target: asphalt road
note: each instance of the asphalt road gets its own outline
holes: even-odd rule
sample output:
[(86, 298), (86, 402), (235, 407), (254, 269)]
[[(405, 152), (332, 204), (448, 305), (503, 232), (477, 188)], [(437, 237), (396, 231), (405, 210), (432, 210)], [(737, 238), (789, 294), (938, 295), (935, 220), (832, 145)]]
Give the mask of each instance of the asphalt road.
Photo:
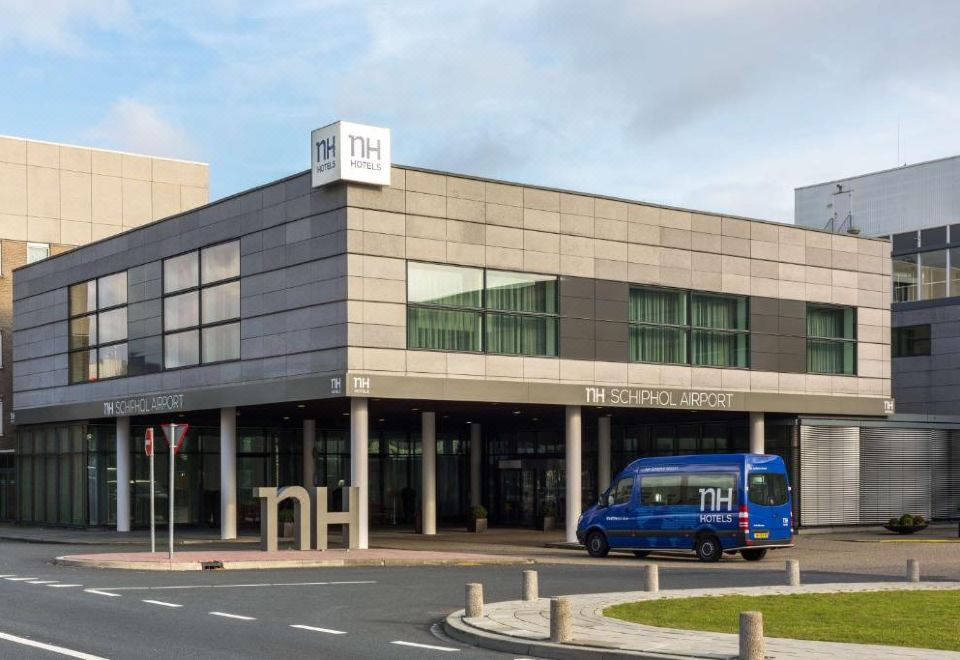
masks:
[[(482, 582), (488, 602), (519, 598), (522, 567), (459, 567), (284, 569), (259, 571), (137, 572), (58, 567), (48, 562), (56, 554), (107, 551), (111, 548), (56, 546), (0, 541), (0, 658), (254, 658), (468, 658), (511, 657), (464, 645), (437, 634), (435, 624), (452, 611), (463, 607), (465, 582)], [(640, 579), (633, 567), (600, 562), (595, 565), (538, 566), (541, 596), (636, 589)], [(774, 557), (768, 570), (707, 567), (698, 563), (661, 565), (661, 589), (782, 583), (782, 563)], [(830, 573), (804, 573), (805, 582), (876, 580), (876, 576)], [(34, 647), (31, 642), (63, 647), (59, 652)]]

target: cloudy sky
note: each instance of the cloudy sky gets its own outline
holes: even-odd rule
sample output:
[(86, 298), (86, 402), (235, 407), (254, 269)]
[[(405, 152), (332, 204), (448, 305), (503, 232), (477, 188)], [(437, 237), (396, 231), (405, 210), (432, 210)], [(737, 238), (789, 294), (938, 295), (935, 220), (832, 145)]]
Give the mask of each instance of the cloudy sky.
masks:
[(0, 0), (0, 133), (209, 161), (213, 197), (220, 197), (309, 167), (309, 130), (341, 118), (393, 129), (394, 160), (399, 163), (789, 222), (793, 220), (793, 187), (896, 165), (902, 163), (960, 154), (960, 3), (928, 1), (708, 0), (616, 1), (546, 0), (366, 2), (362, 0), (202, 1), (135, 2), (124, 0)]

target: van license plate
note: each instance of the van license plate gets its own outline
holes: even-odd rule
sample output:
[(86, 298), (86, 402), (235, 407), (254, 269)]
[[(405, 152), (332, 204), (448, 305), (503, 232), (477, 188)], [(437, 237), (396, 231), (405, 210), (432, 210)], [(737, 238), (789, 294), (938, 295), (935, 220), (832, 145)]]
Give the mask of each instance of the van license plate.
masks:
[(768, 531), (761, 531), (763, 532), (757, 531), (759, 532), (754, 532), (754, 538), (757, 539), (766, 539), (770, 536)]

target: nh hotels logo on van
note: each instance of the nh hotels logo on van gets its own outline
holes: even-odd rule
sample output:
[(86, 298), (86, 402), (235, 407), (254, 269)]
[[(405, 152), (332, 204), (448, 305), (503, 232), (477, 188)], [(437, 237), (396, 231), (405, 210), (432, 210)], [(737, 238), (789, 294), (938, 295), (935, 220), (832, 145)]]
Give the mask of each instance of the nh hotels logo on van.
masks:
[(391, 150), (390, 150), (390, 129), (339, 121), (311, 132), (311, 157), (312, 187), (318, 187), (342, 180), (378, 185), (390, 185)]

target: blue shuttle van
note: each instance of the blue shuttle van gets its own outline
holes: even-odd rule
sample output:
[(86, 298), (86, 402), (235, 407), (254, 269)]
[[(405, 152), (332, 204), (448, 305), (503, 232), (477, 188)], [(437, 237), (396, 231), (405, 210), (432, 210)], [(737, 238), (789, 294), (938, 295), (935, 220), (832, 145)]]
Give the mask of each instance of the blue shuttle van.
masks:
[(718, 561), (724, 553), (740, 552), (744, 559), (754, 561), (762, 559), (769, 548), (792, 547), (792, 517), (791, 492), (784, 463), (779, 456), (751, 454), (713, 454), (637, 459), (620, 473), (595, 505), (581, 514), (576, 535), (592, 557), (604, 557), (612, 549), (631, 550), (640, 558), (654, 551), (694, 550), (701, 561)]

